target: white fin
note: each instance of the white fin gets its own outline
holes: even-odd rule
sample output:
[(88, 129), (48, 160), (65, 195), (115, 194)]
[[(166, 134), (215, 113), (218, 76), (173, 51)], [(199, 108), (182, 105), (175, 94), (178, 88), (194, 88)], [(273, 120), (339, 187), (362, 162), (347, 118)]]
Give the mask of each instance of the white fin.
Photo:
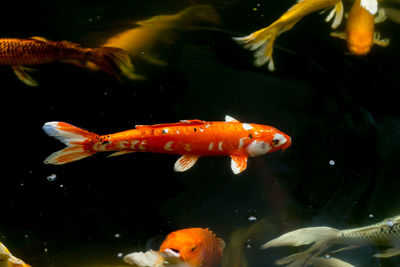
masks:
[(118, 156), (122, 155), (132, 153), (136, 151), (132, 151), (122, 150), (124, 151), (119, 151), (111, 154), (107, 156), (110, 157)]
[(190, 155), (183, 155), (177, 160), (174, 166), (174, 170), (177, 172), (182, 172), (186, 171), (191, 168), (195, 164), (199, 157), (200, 156)]
[(91, 155), (92, 155), (98, 151), (92, 150), (88, 150), (85, 146), (85, 141), (89, 141), (94, 140), (99, 136), (69, 124), (62, 122), (47, 122), (42, 127), (46, 134), (55, 138), (64, 143), (67, 147), (62, 150), (53, 153), (45, 159), (44, 164), (53, 164), (58, 165), (63, 164), (82, 159)]
[(328, 22), (333, 19), (333, 21), (331, 27), (331, 28), (336, 29), (341, 23), (343, 16), (343, 14), (344, 10), (342, 1), (340, 1), (336, 3), (334, 7), (328, 15), (325, 20), (327, 22)]
[(247, 158), (249, 157), (243, 156), (231, 156), (231, 168), (234, 174), (238, 174), (245, 170), (247, 167)]
[(390, 40), (389, 38), (385, 38), (381, 39), (381, 36), (379, 32), (375, 31), (373, 36), (374, 40), (373, 42), (378, 45), (382, 47), (386, 47), (390, 44)]
[(239, 121), (232, 117), (228, 115), (225, 115), (225, 121), (228, 122), (239, 122)]
[(312, 259), (312, 264), (313, 266), (334, 267), (354, 267), (354, 266), (346, 262), (333, 257), (325, 258), (327, 257), (317, 257)]
[(377, 0), (361, 0), (361, 1), (360, 5), (368, 11), (373, 15), (377, 14), (378, 6)]
[(400, 248), (398, 247), (395, 247), (385, 250), (381, 253), (373, 255), (373, 257), (382, 258), (387, 258), (395, 256), (400, 255)]
[(340, 231), (336, 229), (328, 227), (307, 227), (309, 228), (304, 228), (289, 232), (284, 234), (279, 237), (268, 242), (261, 246), (262, 249), (273, 247), (282, 246), (295, 246), (306, 245), (317, 242), (321, 241), (328, 240), (335, 237)]
[(126, 255), (123, 259), (123, 261), (129, 264), (142, 267), (156, 267), (163, 266), (164, 259), (160, 254), (160, 253), (156, 251), (150, 250), (145, 253), (141, 252), (137, 252)]

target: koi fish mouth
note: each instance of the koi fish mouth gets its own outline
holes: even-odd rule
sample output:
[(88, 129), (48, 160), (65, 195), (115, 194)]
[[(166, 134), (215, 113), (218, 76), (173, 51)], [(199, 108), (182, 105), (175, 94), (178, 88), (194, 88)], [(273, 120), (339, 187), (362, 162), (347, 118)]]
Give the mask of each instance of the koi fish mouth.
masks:
[(292, 142), (291, 141), (291, 137), (287, 136), (286, 137), (286, 141), (287, 139), (286, 143), (282, 146), (282, 151), (284, 151), (288, 148), (290, 147)]
[(180, 258), (180, 254), (178, 250), (168, 248), (166, 249), (162, 252), (161, 253), (162, 256), (167, 260), (176, 259)]

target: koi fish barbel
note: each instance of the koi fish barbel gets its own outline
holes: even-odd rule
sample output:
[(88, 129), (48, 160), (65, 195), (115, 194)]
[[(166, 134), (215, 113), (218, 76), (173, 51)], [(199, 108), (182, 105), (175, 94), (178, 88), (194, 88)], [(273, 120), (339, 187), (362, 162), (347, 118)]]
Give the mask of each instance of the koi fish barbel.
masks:
[(46, 133), (67, 145), (65, 149), (55, 152), (45, 159), (44, 163), (59, 165), (79, 160), (99, 152), (108, 151), (117, 151), (109, 156), (115, 156), (135, 152), (146, 152), (182, 155), (175, 164), (174, 170), (180, 173), (191, 168), (201, 156), (231, 156), (231, 168), (235, 175), (247, 169), (247, 158), (258, 156), (281, 149), (285, 151), (291, 144), (291, 137), (270, 126), (256, 124), (242, 123), (227, 115), (224, 122), (208, 122), (200, 120), (186, 120), (176, 123), (149, 125), (137, 125), (135, 129), (107, 135), (98, 135), (63, 122), (48, 122), (44, 124), (43, 129)]

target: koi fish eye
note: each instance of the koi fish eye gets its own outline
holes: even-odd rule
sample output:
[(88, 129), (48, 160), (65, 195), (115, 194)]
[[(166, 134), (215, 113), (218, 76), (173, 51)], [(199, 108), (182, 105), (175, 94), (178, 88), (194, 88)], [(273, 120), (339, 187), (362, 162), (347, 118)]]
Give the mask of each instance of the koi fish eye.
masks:
[(275, 133), (273, 140), (272, 139), (272, 144), (274, 147), (278, 147), (277, 146), (285, 144), (287, 141), (287, 140), (282, 134), (277, 133), (276, 135)]
[(196, 250), (197, 246), (195, 246), (191, 248), (191, 251), (194, 252)]
[(255, 140), (256, 141), (251, 142), (247, 148), (247, 151), (251, 157), (253, 157), (265, 154), (271, 150), (271, 146), (267, 143), (263, 141), (259, 141)]

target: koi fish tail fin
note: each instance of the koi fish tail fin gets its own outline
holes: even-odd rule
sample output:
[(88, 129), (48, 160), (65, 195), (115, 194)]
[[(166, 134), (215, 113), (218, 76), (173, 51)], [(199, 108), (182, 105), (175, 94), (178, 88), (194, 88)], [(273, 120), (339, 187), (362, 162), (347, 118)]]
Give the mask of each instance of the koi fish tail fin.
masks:
[(333, 8), (326, 18), (325, 21), (328, 22), (332, 20), (333, 20), (332, 23), (331, 27), (332, 29), (336, 29), (341, 23), (343, 16), (344, 9), (342, 1), (338, 1)]
[(220, 25), (221, 21), (219, 16), (212, 5), (196, 5), (191, 7), (187, 8), (179, 13), (181, 25), (185, 27), (187, 26), (191, 26), (192, 23), (208, 23), (216, 25)]
[(59, 151), (53, 153), (44, 160), (44, 164), (50, 164), (59, 165), (79, 160), (92, 155), (96, 153), (97, 151), (93, 149), (93, 144), (99, 140), (99, 135), (89, 132), (69, 124), (62, 122), (47, 122), (42, 127), (46, 134), (55, 138), (64, 143), (67, 147)]
[[(94, 48), (90, 50), (89, 55), (88, 61), (95, 64), (101, 69), (110, 74), (114, 76), (119, 80), (121, 74), (129, 79), (134, 80), (142, 80), (143, 77), (134, 73), (134, 67), (133, 67), (129, 53), (122, 49), (115, 47), (101, 47), (99, 48)], [(95, 69), (94, 66), (90, 67), (90, 64), (87, 64), (88, 68)]]
[(280, 34), (289, 30), (298, 22), (298, 20), (287, 24), (278, 22), (274, 23), (267, 27), (252, 33), (250, 35), (242, 37), (234, 37), (233, 39), (238, 43), (243, 45), (247, 49), (254, 51), (254, 55), (255, 59), (254, 64), (259, 67), (269, 62), (268, 67), (269, 71), (274, 71), (275, 69), (274, 63), (272, 57), (273, 47), (275, 40)]
[(280, 265), (291, 264), (287, 265), (292, 267), (299, 266), (305, 266), (304, 263), (316, 257), (330, 246), (330, 241), (337, 236), (340, 232), (339, 230), (328, 227), (311, 227), (307, 228), (304, 228), (289, 232), (279, 237), (268, 242), (261, 246), (262, 249), (266, 249), (271, 247), (286, 246), (297, 246), (308, 245), (314, 243), (313, 246), (306, 250), (298, 253), (293, 254), (289, 256), (276, 261), (277, 264)]

